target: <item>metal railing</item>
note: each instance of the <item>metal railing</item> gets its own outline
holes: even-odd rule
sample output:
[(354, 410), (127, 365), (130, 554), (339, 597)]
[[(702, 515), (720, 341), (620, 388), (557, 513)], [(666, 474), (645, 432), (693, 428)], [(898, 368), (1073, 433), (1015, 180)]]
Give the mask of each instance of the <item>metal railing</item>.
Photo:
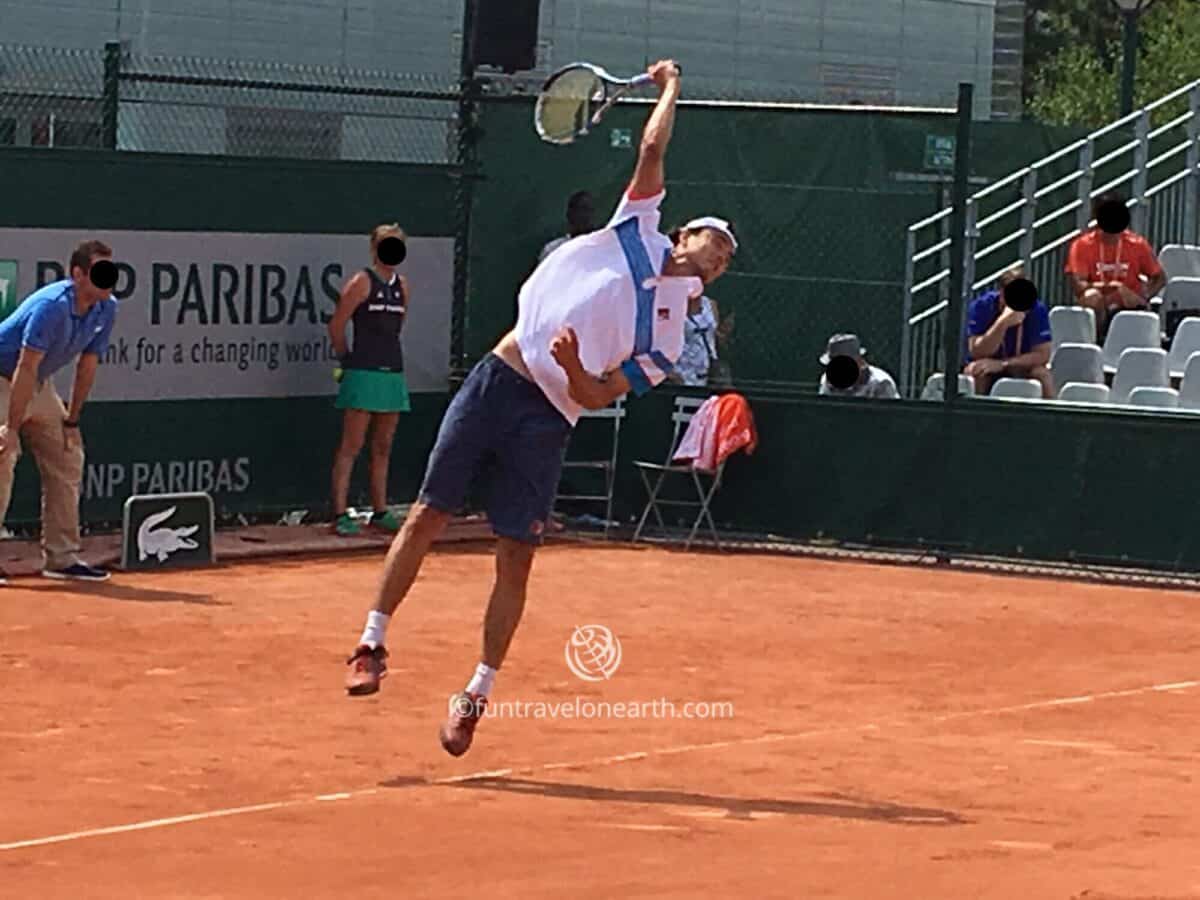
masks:
[[(1040, 289), (1042, 300), (1051, 306), (1073, 301), (1064, 268), (1070, 242), (1095, 223), (1091, 216), (1092, 199), (1108, 191), (1120, 191), (1129, 201), (1133, 228), (1157, 248), (1167, 243), (1200, 243), (1200, 81), (1195, 81), (971, 195), (968, 201), (964, 253), (964, 309), (977, 291), (992, 286), (1000, 274), (1019, 263)], [(901, 392), (908, 397), (917, 396), (929, 374), (944, 367), (943, 336), (946, 326), (962, 331), (962, 323), (947, 323), (950, 276), (950, 208), (910, 225), (907, 235), (901, 358)]]

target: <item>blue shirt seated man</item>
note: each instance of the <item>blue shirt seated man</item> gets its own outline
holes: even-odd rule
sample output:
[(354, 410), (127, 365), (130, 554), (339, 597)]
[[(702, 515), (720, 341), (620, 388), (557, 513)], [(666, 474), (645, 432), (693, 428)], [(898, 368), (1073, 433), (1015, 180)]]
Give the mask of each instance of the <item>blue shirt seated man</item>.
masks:
[(964, 372), (974, 378), (976, 394), (986, 395), (998, 379), (1005, 377), (1036, 379), (1041, 384), (1043, 399), (1053, 398), (1053, 384), (1049, 369), (1052, 343), (1048, 309), (1039, 298), (1028, 311), (1020, 311), (1009, 306), (1005, 301), (1007, 293), (1015, 281), (1029, 289), (1022, 267), (1016, 267), (1001, 275), (998, 288), (983, 294), (970, 303), (967, 318), (964, 354)]
[[(106, 580), (108, 573), (80, 561), (79, 502), (85, 456), (79, 430), (79, 416), (94, 381), (99, 361), (107, 349), (116, 316), (116, 302), (110, 294), (117, 277), (111, 250), (101, 241), (85, 241), (76, 248), (69, 261), (70, 277), (45, 286), (30, 294), (0, 325), (0, 521), (7, 512), (22, 439), (34, 455), (41, 475), (43, 575), (54, 578), (93, 581)], [(78, 358), (68, 410), (57, 392), (50, 376)]]

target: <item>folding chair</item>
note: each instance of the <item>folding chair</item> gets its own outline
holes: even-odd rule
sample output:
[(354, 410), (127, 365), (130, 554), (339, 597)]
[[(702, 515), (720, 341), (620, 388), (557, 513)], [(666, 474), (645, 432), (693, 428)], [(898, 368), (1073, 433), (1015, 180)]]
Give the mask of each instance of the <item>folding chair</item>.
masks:
[[(685, 544), (685, 549), (689, 549), (702, 522), (706, 520), (718, 550), (722, 547), (709, 508), (712, 498), (720, 486), (725, 463), (721, 462), (713, 472), (695, 468), (691, 463), (674, 463), (673, 457), (692, 419), (706, 399), (680, 396), (675, 399), (672, 416), (673, 434), (664, 464), (641, 461), (634, 462), (640, 473), (648, 495), (648, 499), (632, 539), (637, 542), (641, 536), (648, 516), (652, 511), (664, 535), (668, 529), (662, 517), (661, 507), (670, 506), (698, 508), (698, 513)], [(659, 495), (666, 477), (672, 474), (690, 477), (697, 493), (698, 500), (663, 500)], [(709, 486), (705, 488), (701, 475), (709, 479)], [(658, 473), (652, 484), (652, 473)]]
[(573, 460), (567, 458), (570, 447), (570, 442), (564, 451), (562, 467), (564, 472), (569, 469), (579, 469), (602, 473), (604, 477), (604, 494), (564, 494), (556, 491), (554, 504), (556, 511), (560, 500), (604, 504), (604, 535), (607, 540), (612, 520), (612, 509), (621, 422), (627, 416), (623, 398), (619, 398), (613, 405), (599, 410), (584, 410), (579, 418), (581, 423), (585, 420), (597, 420), (611, 423), (612, 433), (611, 449), (608, 458), (599, 460)]

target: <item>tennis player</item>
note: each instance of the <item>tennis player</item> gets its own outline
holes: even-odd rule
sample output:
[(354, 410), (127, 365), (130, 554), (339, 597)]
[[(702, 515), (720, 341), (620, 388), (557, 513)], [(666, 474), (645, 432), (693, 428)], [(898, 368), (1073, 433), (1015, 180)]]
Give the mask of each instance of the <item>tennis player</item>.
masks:
[[(371, 526), (394, 534), (399, 528), (399, 521), (388, 508), (386, 496), (391, 449), (400, 414), (411, 410), (400, 337), (410, 297), (407, 279), (395, 271), (406, 255), (405, 234), (397, 223), (375, 226), (370, 235), (371, 266), (358, 271), (344, 283), (328, 330), (335, 352), (342, 361), (342, 373), (336, 407), (343, 410), (343, 430), (332, 468), (332, 490), (336, 533), (345, 537), (360, 533), (360, 525), (347, 511), (349, 483), (356, 459), (371, 429), (369, 484), (372, 507)], [(353, 323), (353, 350), (348, 349), (346, 328)]]
[(648, 70), (661, 92), (644, 128), (633, 178), (606, 227), (564, 244), (541, 263), (520, 288), (518, 323), (474, 368), (449, 406), (429, 459), (422, 490), (388, 554), (378, 595), (348, 669), (346, 687), (351, 695), (373, 694), (386, 674), (385, 636), (391, 615), (408, 592), (433, 541), (466, 499), (469, 482), (486, 456), (497, 463), (488, 471), (487, 512), (497, 539), (495, 579), (483, 626), (482, 659), (463, 691), (451, 697), (450, 713), (439, 734), (443, 749), (456, 756), (466, 753), (522, 614), (533, 557), (545, 529), (559, 477), (564, 446), (583, 409), (598, 410), (631, 391), (639, 396), (666, 379), (682, 349), (688, 300), (725, 272), (738, 245), (728, 221), (713, 217), (693, 220), (668, 237), (658, 231), (664, 191), (664, 159), (673, 129), (681, 81), (673, 61), (659, 61)]

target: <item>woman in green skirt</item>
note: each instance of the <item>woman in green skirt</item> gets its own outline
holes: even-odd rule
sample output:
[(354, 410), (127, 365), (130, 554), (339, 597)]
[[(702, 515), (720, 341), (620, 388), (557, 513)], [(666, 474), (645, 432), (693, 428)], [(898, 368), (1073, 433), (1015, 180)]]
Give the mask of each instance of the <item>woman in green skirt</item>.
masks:
[[(391, 448), (400, 413), (410, 411), (410, 406), (400, 336), (410, 298), (407, 280), (395, 271), (406, 255), (405, 234), (397, 223), (374, 227), (370, 236), (372, 265), (352, 275), (341, 288), (336, 310), (328, 326), (331, 342), (341, 362), (340, 388), (335, 407), (344, 411), (342, 437), (335, 455), (332, 472), (332, 489), (336, 534), (347, 536), (360, 533), (360, 524), (347, 513), (349, 484), (354, 464), (370, 430), (369, 484), (372, 507), (370, 526), (395, 533), (401, 524), (387, 506), (388, 470)], [(347, 345), (346, 324), (353, 323), (353, 348)]]

